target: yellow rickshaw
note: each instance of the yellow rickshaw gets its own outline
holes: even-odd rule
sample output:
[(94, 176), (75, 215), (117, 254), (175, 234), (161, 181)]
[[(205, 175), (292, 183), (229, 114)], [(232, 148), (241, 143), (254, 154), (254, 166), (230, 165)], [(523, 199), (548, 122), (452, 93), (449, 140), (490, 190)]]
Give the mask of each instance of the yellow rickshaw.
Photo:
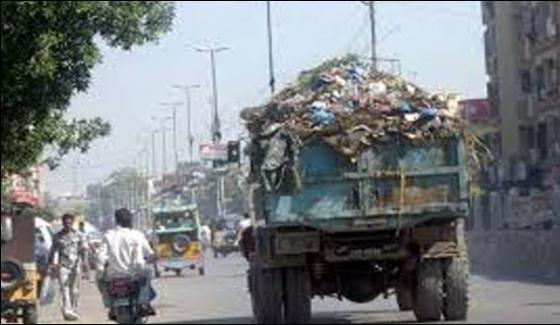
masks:
[(163, 205), (153, 209), (154, 228), (155, 241), (154, 245), (158, 258), (158, 262), (156, 268), (156, 276), (160, 276), (160, 270), (162, 269), (166, 272), (173, 272), (179, 277), (185, 269), (198, 270), (199, 275), (203, 276), (205, 273), (205, 260), (200, 235), (201, 226), (199, 212), (196, 205)]
[(8, 207), (2, 206), (1, 220), (1, 320), (11, 323), (21, 322), (25, 324), (38, 324), (38, 313), (41, 277), (37, 269), (34, 253), (35, 237), (35, 215), (31, 206), (26, 204), (16, 204)]

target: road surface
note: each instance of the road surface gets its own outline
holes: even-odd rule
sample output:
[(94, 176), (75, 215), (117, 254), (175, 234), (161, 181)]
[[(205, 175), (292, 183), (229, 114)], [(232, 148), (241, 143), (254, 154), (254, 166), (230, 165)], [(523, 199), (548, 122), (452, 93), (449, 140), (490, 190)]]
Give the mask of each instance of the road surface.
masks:
[[(187, 273), (183, 278), (177, 278), (170, 275), (157, 281), (156, 286), (159, 296), (155, 304), (159, 313), (158, 317), (150, 319), (150, 323), (169, 324), (243, 324), (252, 323), (250, 302), (245, 283), (246, 264), (236, 255), (229, 258), (209, 261), (207, 277), (200, 277), (194, 273)], [(496, 280), (474, 275), (471, 279), (471, 302), (470, 323), (560, 323), (560, 285), (547, 285), (524, 282)], [(367, 305), (358, 305), (331, 299), (314, 301), (314, 322), (320, 324), (361, 324), (415, 322), (412, 313), (398, 313), (394, 298), (387, 300), (380, 299)], [(106, 313), (101, 306), (98, 294), (92, 283), (83, 283), (81, 310), (82, 320), (78, 323), (106, 323)], [(42, 323), (60, 323), (61, 319), (57, 305), (42, 309)]]

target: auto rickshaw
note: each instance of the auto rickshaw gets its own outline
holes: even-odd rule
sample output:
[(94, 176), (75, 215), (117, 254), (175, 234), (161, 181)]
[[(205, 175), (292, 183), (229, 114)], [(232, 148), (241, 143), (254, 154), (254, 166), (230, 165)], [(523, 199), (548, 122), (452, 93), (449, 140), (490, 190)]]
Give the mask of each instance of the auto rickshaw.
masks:
[(201, 226), (198, 208), (196, 205), (162, 205), (153, 210), (155, 243), (154, 244), (158, 260), (156, 268), (156, 277), (160, 277), (160, 268), (167, 272), (173, 272), (179, 277), (185, 269), (198, 270), (199, 275), (205, 275), (205, 262), (202, 244), (200, 238), (200, 230)]
[(38, 324), (38, 313), (41, 277), (38, 271), (34, 255), (35, 243), (35, 214), (32, 206), (24, 203), (18, 203), (8, 206), (2, 205), (1, 220), (1, 319), (9, 323), (21, 322), (25, 324)]
[(239, 252), (238, 239), (238, 235), (237, 230), (235, 225), (230, 222), (229, 223), (223, 220), (216, 225), (214, 227), (212, 239), (212, 247), (214, 258), (218, 258), (220, 255), (224, 258), (233, 253)]

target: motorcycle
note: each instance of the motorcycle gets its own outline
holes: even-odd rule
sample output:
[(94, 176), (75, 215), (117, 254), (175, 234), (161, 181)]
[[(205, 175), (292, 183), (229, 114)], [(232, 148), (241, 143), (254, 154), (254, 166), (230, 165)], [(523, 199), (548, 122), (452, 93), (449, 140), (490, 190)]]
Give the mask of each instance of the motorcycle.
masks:
[(108, 286), (109, 305), (110, 311), (109, 316), (110, 320), (114, 321), (119, 324), (145, 324), (148, 317), (153, 315), (153, 311), (148, 310), (148, 307), (140, 304), (140, 296), (142, 287), (147, 285), (146, 280), (142, 280), (137, 278), (122, 278), (109, 281)]

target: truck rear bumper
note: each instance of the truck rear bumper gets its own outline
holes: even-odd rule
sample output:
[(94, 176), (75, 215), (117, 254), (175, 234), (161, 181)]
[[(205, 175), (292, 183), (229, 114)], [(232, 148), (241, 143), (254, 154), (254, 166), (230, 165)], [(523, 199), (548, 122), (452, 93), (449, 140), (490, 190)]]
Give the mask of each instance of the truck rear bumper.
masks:
[[(362, 227), (351, 225), (346, 228), (337, 225), (336, 231), (332, 231), (328, 228), (304, 227), (273, 227), (257, 228), (258, 255), (265, 258), (265, 263), (269, 264), (286, 263), (293, 265), (304, 264), (309, 258), (331, 263), (366, 261), (397, 261), (407, 259), (411, 257), (426, 258), (442, 258), (458, 256), (461, 251), (459, 236), (456, 231), (456, 221), (464, 218), (458, 215), (438, 218), (430, 217), (412, 222), (403, 224), (402, 231), (397, 231), (393, 228), (382, 227), (378, 229), (373, 229), (368, 226)], [(421, 221), (432, 221), (427, 224)]]

